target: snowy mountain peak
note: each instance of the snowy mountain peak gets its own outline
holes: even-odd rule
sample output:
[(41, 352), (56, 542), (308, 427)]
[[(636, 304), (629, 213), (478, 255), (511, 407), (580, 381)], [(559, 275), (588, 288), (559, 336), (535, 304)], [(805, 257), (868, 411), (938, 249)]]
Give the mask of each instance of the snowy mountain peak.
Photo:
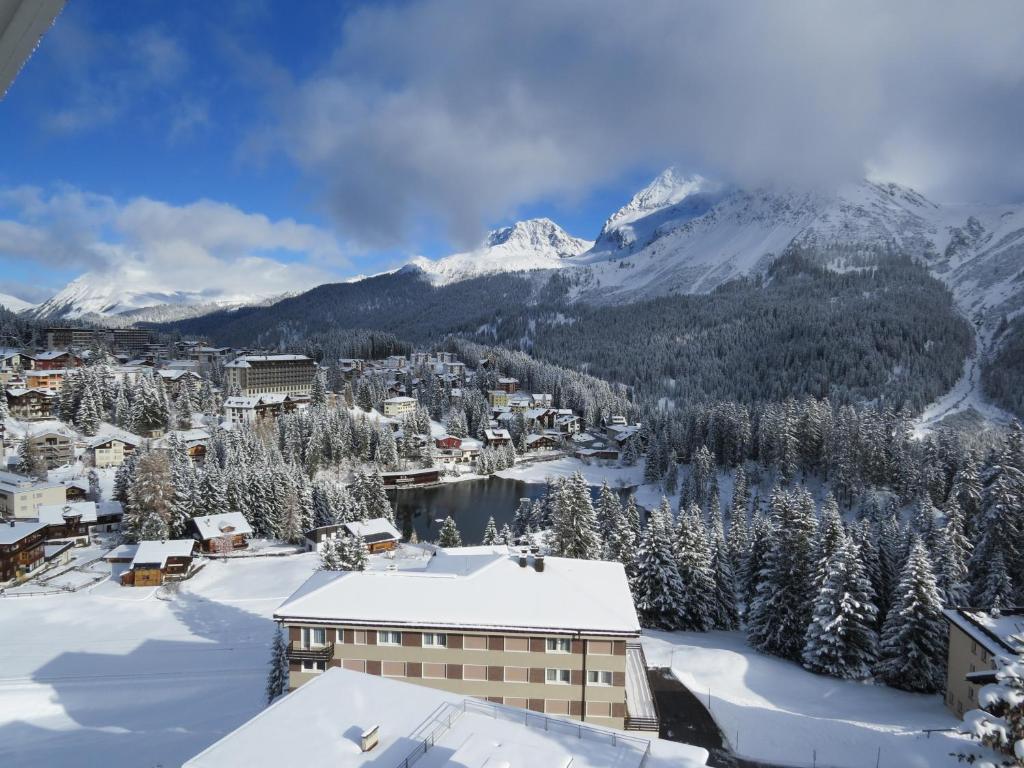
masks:
[(691, 195), (701, 192), (707, 192), (714, 186), (700, 175), (687, 176), (675, 167), (670, 167), (662, 172), (649, 184), (634, 195), (628, 203), (608, 218), (601, 231), (602, 236), (616, 228), (634, 221), (657, 210), (676, 205)]
[(593, 243), (572, 236), (548, 218), (539, 218), (517, 222), (510, 226), (491, 231), (482, 245), (483, 249), (504, 246), (508, 249), (525, 250), (556, 254), (561, 257), (574, 256), (586, 251)]
[(455, 254), (436, 260), (420, 257), (413, 259), (410, 265), (420, 269), (434, 284), (445, 284), (489, 274), (514, 271), (526, 271), (561, 268), (566, 265), (564, 260), (585, 253), (593, 246), (593, 242), (571, 236), (550, 219), (540, 218), (523, 221), (490, 232), (480, 247), (471, 251)]

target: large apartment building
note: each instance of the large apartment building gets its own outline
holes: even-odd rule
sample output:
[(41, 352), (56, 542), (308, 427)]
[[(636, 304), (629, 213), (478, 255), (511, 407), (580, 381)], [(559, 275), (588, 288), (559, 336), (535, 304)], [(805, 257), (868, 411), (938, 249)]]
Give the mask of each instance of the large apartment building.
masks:
[(616, 563), (535, 556), (492, 547), (440, 550), (411, 567), (355, 572), (318, 571), (277, 610), (275, 618), (289, 633), (290, 687), (297, 688), (332, 666), (402, 680), (502, 704), (618, 728), (657, 731), (658, 723), (638, 642), (640, 629), (622, 565)]
[(152, 340), (152, 333), (147, 330), (132, 328), (105, 329), (99, 328), (50, 327), (45, 330), (47, 348), (51, 350), (68, 348), (87, 349), (98, 344), (117, 350), (136, 352), (143, 351)]
[(0, 516), (21, 519), (38, 517), (38, 507), (45, 505), (58, 504), (66, 502), (66, 489), (62, 484), (35, 480), (26, 476), (0, 471)]
[(249, 355), (240, 357), (225, 365), (225, 377), (229, 391), (237, 389), (237, 394), (247, 397), (266, 394), (310, 394), (316, 365), (312, 359), (303, 355), (283, 355)]

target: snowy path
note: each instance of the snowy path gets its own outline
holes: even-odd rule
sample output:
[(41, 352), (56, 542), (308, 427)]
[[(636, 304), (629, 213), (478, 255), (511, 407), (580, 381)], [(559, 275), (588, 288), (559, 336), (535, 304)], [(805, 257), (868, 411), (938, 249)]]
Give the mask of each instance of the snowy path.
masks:
[(986, 399), (981, 390), (981, 367), (978, 355), (974, 354), (965, 360), (962, 374), (954, 386), (945, 394), (927, 407), (915, 423), (914, 433), (919, 439), (935, 428), (943, 419), (958, 413), (973, 409), (986, 419), (999, 424), (1005, 424), (1012, 420), (1012, 416)]

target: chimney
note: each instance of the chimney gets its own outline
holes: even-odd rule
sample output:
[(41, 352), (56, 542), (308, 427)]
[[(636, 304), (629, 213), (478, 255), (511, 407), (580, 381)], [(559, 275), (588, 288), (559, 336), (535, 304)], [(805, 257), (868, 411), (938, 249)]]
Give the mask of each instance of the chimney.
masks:
[(519, 566), (523, 568), (527, 567), (527, 551), (523, 548), (519, 553), (518, 560)]
[(16, 524), (15, 521), (14, 519), (10, 520), (9, 524), (11, 528), (14, 528)]
[(544, 571), (545, 560), (545, 556), (542, 554), (536, 554), (534, 557), (534, 567), (536, 572), (541, 573)]
[(362, 752), (369, 752), (379, 744), (379, 725), (375, 725), (361, 734), (360, 741), (360, 747)]

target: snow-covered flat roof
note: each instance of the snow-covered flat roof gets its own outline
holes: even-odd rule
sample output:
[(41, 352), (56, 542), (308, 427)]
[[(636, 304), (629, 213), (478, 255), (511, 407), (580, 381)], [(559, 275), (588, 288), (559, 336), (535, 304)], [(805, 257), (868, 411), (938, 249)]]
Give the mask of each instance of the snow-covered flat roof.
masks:
[(168, 559), (172, 557), (188, 557), (192, 555), (195, 545), (195, 541), (191, 539), (185, 540), (144, 541), (139, 544), (132, 562), (132, 566), (159, 564), (160, 569), (165, 567)]
[(61, 504), (39, 505), (38, 510), (38, 520), (48, 525), (62, 525), (66, 517), (79, 516), (82, 523), (95, 523), (97, 518), (97, 507), (95, 502), (89, 501), (80, 501)]
[(406, 396), (396, 396), (384, 400), (383, 402), (386, 403), (398, 404), (403, 403), (415, 402), (414, 398)]
[(227, 535), (252, 535), (252, 528), (243, 515), (237, 512), (224, 513), (193, 518), (193, 522), (201, 539), (205, 541)]
[(483, 630), (540, 631), (557, 633), (578, 631), (632, 636), (639, 634), (640, 629), (623, 567), (620, 563), (548, 557), (543, 572), (536, 571), (532, 564), (520, 567), (517, 553), (489, 547), (441, 549), (418, 568), (393, 571), (317, 572), (278, 608), (274, 616), (281, 618), (386, 625), (476, 628)]
[(138, 549), (138, 544), (121, 544), (116, 547), (104, 555), (103, 559), (107, 561), (114, 560), (118, 560), (133, 559)]
[(281, 354), (279, 355), (248, 355), (237, 358), (234, 361), (227, 363), (225, 367), (233, 367), (238, 368), (251, 367), (250, 363), (271, 362), (284, 362), (307, 361), (313, 362), (312, 359), (304, 355), (297, 355)]
[[(430, 737), (435, 746), (416, 757), (416, 768), (507, 766), (538, 768), (641, 768), (696, 768), (705, 764), (708, 752), (697, 747), (629, 734), (598, 726), (577, 723), (474, 700), (453, 693), (334, 667), (280, 700), (184, 764), (183, 768), (248, 768), (259, 765), (325, 765), (333, 768), (390, 767), (402, 765)], [(360, 751), (360, 736), (376, 726), (379, 744), (367, 752)]]
[(63, 487), (60, 483), (45, 481), (39, 481), (27, 476), (5, 471), (0, 471), (0, 489), (8, 491), (22, 491), (32, 489), (42, 489), (58, 487)]

